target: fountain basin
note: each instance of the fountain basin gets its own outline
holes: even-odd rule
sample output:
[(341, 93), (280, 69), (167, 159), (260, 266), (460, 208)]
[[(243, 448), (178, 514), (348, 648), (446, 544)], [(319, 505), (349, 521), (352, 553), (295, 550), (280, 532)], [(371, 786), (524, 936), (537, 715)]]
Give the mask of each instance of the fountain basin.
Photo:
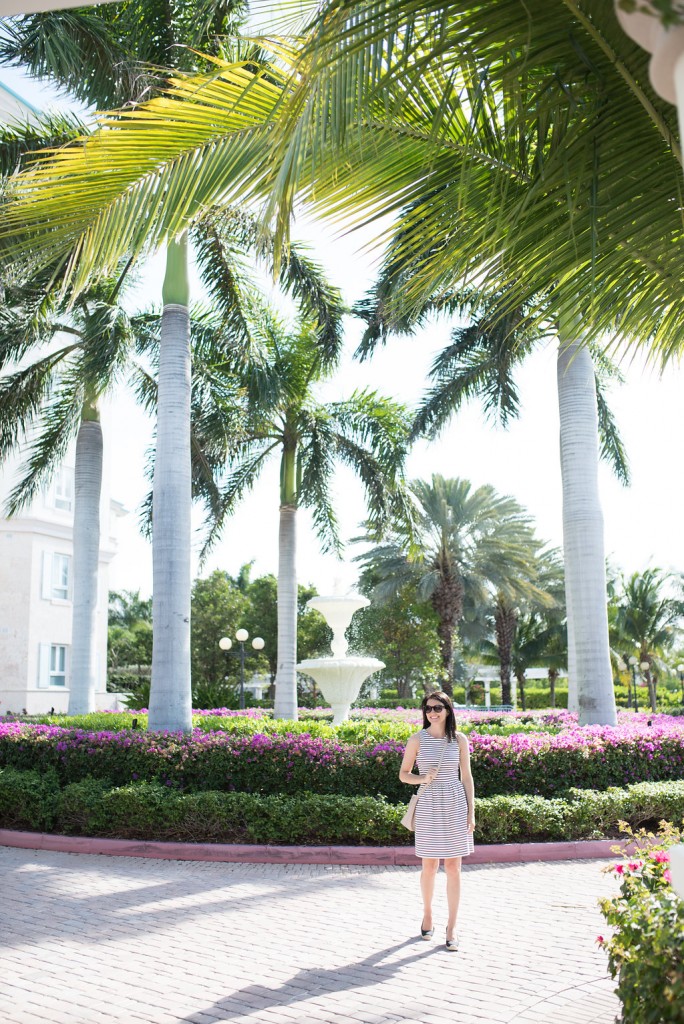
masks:
[(368, 599), (360, 595), (336, 596), (318, 595), (307, 601), (307, 606), (318, 611), (323, 615), (333, 632), (333, 637), (331, 644), (333, 658), (344, 658), (347, 651), (345, 632), (348, 627), (355, 612), (360, 609), (367, 607), (370, 603)]
[(349, 717), (351, 705), (357, 697), (361, 686), (367, 677), (385, 667), (384, 663), (374, 658), (349, 656), (351, 657), (306, 659), (297, 665), (297, 669), (313, 678), (333, 711), (333, 724), (338, 725)]

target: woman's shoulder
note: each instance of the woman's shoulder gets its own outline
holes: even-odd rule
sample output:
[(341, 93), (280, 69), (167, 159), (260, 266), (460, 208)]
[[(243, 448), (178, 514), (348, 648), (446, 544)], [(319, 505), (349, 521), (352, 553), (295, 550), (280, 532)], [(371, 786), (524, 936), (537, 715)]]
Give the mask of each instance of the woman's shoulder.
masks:
[(456, 730), (455, 737), (457, 741), (461, 747), (465, 745), (467, 747), (469, 742), (467, 734)]
[(422, 736), (425, 730), (422, 729), (412, 734), (411, 734), (407, 742), (415, 745), (419, 744)]

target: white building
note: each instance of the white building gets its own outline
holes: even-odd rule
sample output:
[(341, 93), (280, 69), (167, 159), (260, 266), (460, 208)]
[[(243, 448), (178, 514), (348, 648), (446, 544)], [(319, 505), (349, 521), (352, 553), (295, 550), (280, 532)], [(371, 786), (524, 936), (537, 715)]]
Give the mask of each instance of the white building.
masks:
[[(67, 710), (69, 695), (72, 608), (73, 515), (75, 442), (50, 487), (21, 514), (11, 519), (0, 517), (0, 713), (13, 712), (43, 713), (53, 708), (59, 713)], [(100, 510), (101, 534), (97, 620), (97, 708), (116, 707), (117, 694), (106, 694), (107, 620), (108, 610), (108, 565), (116, 551), (112, 528), (115, 519), (125, 512), (120, 504), (109, 499), (106, 416), (103, 423), (105, 443), (102, 493)], [(36, 114), (35, 108), (0, 83), (0, 119), (6, 122), (31, 120)], [(19, 465), (26, 453), (19, 452), (14, 462), (6, 464), (0, 476), (0, 511), (18, 477)]]
[[(12, 712), (44, 713), (54, 708), (56, 712), (66, 712), (69, 698), (72, 604), (74, 445), (49, 487), (28, 509), (12, 519), (0, 518), (0, 713)], [(125, 513), (121, 505), (109, 498), (106, 450), (100, 511), (101, 531), (96, 632), (97, 672), (96, 704), (99, 709), (117, 707), (117, 695), (106, 693), (107, 622), (108, 612), (108, 566), (117, 549), (112, 530), (116, 518)], [(3, 505), (16, 477), (18, 461), (7, 467), (0, 478), (0, 500)]]

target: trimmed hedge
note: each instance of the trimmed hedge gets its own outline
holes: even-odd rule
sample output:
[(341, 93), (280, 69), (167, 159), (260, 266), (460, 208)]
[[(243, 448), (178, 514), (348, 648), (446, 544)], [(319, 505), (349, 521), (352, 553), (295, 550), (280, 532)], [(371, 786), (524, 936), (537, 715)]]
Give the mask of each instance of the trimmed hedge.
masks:
[[(207, 842), (280, 844), (409, 845), (413, 837), (400, 824), (406, 805), (368, 796), (349, 797), (303, 793), (290, 797), (209, 791), (185, 794), (151, 781), (110, 788), (92, 777), (59, 789), (55, 774), (41, 777), (35, 772), (4, 769), (0, 771), (0, 827), (106, 837)], [(476, 800), (477, 843), (492, 843), (570, 840), (619, 835), (621, 820), (635, 827), (664, 820), (684, 821), (684, 782), (638, 784), (625, 790), (598, 792), (575, 790), (550, 800), (533, 796), (499, 796)]]
[[(397, 778), (404, 744), (394, 740), (353, 745), (301, 734), (236, 736), (220, 732), (204, 733), (196, 730), (189, 736), (128, 731), (94, 733), (46, 726), (12, 723), (0, 725), (0, 766), (57, 772), (62, 785), (95, 776), (111, 787), (138, 781), (156, 782), (182, 791), (215, 791), (294, 795), (303, 791), (352, 797), (363, 793), (399, 803), (406, 799), (406, 788)], [(471, 734), (471, 757), (477, 797), (526, 794), (552, 798), (571, 787), (600, 790), (640, 782), (684, 779), (684, 728), (678, 719), (663, 716), (650, 727), (640, 720), (617, 728), (601, 727), (570, 728), (555, 734), (533, 732), (506, 736)]]

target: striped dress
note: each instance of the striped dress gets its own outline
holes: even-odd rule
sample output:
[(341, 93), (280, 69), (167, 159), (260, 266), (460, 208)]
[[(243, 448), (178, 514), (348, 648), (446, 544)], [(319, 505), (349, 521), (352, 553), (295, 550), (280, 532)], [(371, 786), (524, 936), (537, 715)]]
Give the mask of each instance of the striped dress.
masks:
[(420, 745), (417, 762), (420, 774), (426, 774), (430, 768), (436, 767), (443, 749), (444, 753), (437, 777), (430, 785), (420, 788), (421, 794), (416, 806), (415, 821), (415, 852), (418, 857), (441, 858), (468, 856), (474, 849), (473, 836), (467, 830), (467, 803), (465, 791), (459, 775), (460, 749), (457, 740), (447, 741), (430, 735), (424, 728), (420, 733)]

